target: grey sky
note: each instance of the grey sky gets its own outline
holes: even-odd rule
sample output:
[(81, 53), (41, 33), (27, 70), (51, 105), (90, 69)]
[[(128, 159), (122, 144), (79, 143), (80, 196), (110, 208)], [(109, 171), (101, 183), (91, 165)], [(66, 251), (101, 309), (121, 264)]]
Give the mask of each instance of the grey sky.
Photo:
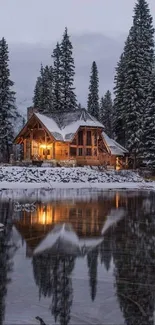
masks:
[[(24, 42), (33, 43), (53, 41), (57, 40), (62, 34), (65, 26), (68, 26), (70, 34), (77, 34), (87, 32), (94, 32), (113, 35), (127, 32), (131, 25), (132, 19), (132, 11), (134, 6), (135, 0), (0, 0), (1, 19), (0, 20), (0, 37), (4, 36), (8, 42)], [(155, 0), (149, 0), (150, 7), (155, 21)]]

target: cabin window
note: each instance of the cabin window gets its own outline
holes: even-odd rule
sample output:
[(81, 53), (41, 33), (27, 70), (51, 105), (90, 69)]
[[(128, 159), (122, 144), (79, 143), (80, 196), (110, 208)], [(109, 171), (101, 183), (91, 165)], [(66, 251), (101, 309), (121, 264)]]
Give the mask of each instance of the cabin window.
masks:
[(91, 217), (91, 209), (86, 209), (86, 217)]
[(91, 139), (92, 141), (91, 136), (91, 131), (87, 131), (87, 137), (86, 144), (87, 146), (91, 146), (92, 144), (92, 143)]
[(86, 148), (86, 156), (92, 156), (92, 149), (90, 148)]
[(76, 156), (76, 148), (74, 147), (70, 147), (70, 156)]
[(77, 212), (78, 217), (82, 217), (82, 209), (78, 209)]
[(69, 211), (69, 217), (71, 218), (72, 217), (76, 217), (77, 213), (77, 210), (75, 208), (71, 208)]
[(83, 131), (79, 131), (78, 134), (78, 145), (83, 145)]
[(83, 156), (83, 148), (78, 148), (78, 156)]

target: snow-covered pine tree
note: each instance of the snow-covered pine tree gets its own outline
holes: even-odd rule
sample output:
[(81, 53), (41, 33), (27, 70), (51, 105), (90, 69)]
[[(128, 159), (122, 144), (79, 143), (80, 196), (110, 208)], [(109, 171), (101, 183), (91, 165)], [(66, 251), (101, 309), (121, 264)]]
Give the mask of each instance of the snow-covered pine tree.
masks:
[(111, 92), (109, 90), (105, 93), (104, 97), (101, 98), (100, 105), (100, 112), (99, 117), (100, 115), (100, 121), (105, 127), (105, 132), (110, 136), (108, 137), (112, 137), (113, 135), (112, 129), (113, 125), (113, 105)]
[(82, 106), (80, 102), (79, 102), (77, 106), (78, 109), (82, 109)]
[(89, 90), (87, 106), (88, 112), (97, 119), (99, 119), (99, 81), (97, 65), (95, 61), (92, 64), (91, 70), (90, 81)]
[(62, 87), (61, 70), (61, 52), (59, 43), (57, 43), (56, 47), (53, 51), (53, 53), (51, 57), (53, 58), (53, 111), (57, 112), (61, 112), (62, 108)]
[(149, 94), (147, 98), (147, 108), (144, 121), (143, 132), (143, 157), (144, 161), (147, 165), (152, 167), (155, 168), (155, 73), (152, 73), (152, 76), (149, 85)]
[(42, 83), (41, 80), (41, 76), (39, 76), (36, 81), (35, 87), (34, 90), (33, 103), (33, 105), (35, 108), (39, 108), (41, 104), (41, 87)]
[(35, 87), (33, 101), (34, 107), (36, 107), (40, 113), (45, 114), (49, 114), (53, 112), (53, 69), (51, 65), (50, 67), (46, 65), (44, 68), (42, 64), (41, 63), (40, 75), (37, 79), (36, 85)]
[(152, 19), (149, 8), (148, 3), (144, 0), (137, 0), (134, 10), (133, 25), (130, 30), (128, 38), (125, 46), (124, 53), (124, 83), (122, 100), (121, 107), (122, 112), (125, 117), (124, 121), (125, 125), (125, 143), (127, 148), (132, 154), (134, 158), (134, 167), (136, 167), (136, 162), (138, 158), (142, 158), (143, 155), (142, 150), (142, 134), (143, 124), (146, 112), (146, 104), (147, 98), (149, 91), (149, 84), (152, 71), (154, 48), (154, 31)]
[(1, 161), (9, 161), (9, 157), (12, 149), (12, 143), (14, 135), (14, 127), (16, 119), (19, 115), (15, 104), (15, 93), (12, 88), (14, 84), (11, 80), (10, 78), (9, 61), (9, 56), (8, 45), (6, 42), (5, 38), (0, 39), (0, 150), (2, 154), (0, 158)]
[(50, 115), (54, 111), (53, 106), (53, 67), (51, 66), (46, 65), (44, 69), (43, 76), (43, 80), (42, 97), (43, 95), (42, 102), (42, 108), (44, 105), (44, 114)]
[(69, 37), (67, 28), (65, 28), (65, 32), (64, 32), (62, 41), (60, 45), (61, 55), (61, 70), (62, 90), (62, 111), (72, 111), (76, 109), (77, 108), (77, 104), (75, 91), (74, 82), (75, 68), (73, 54), (73, 47)]
[(124, 52), (121, 56), (116, 68), (116, 74), (114, 80), (115, 85), (114, 89), (115, 99), (114, 97), (113, 114), (113, 131), (114, 137), (121, 145), (126, 146), (125, 141), (125, 112), (123, 100), (124, 96), (125, 73), (124, 68), (125, 70), (124, 61)]

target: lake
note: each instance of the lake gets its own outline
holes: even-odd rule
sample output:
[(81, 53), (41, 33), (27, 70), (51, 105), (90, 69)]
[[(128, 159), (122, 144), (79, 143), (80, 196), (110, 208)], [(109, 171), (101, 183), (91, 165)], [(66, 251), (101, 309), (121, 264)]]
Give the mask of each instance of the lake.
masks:
[(20, 191), (15, 192), (1, 191), (0, 196), (0, 222), (5, 225), (4, 230), (0, 232), (0, 325), (5, 324), (9, 325), (20, 324), (40, 324), (36, 317), (39, 316), (47, 324), (69, 325), (101, 324), (154, 325), (155, 297), (155, 193), (150, 191), (97, 191), (93, 190), (53, 191)]

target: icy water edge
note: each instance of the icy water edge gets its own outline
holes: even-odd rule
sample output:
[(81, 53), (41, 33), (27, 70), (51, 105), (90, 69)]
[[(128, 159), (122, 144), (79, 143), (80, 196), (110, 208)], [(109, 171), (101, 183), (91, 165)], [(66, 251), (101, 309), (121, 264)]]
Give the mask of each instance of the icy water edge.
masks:
[(32, 192), (26, 191), (15, 192), (12, 200), (8, 191), (2, 191), (0, 197), (0, 222), (5, 225), (4, 231), (0, 231), (0, 325), (5, 324), (9, 325), (20, 324), (37, 324), (35, 317), (40, 316), (46, 324), (66, 325), (71, 324), (103, 324), (154, 325), (155, 297), (155, 193), (148, 191), (141, 192), (137, 191), (111, 191), (103, 192), (90, 190), (86, 191), (82, 190), (50, 192), (37, 190)]

